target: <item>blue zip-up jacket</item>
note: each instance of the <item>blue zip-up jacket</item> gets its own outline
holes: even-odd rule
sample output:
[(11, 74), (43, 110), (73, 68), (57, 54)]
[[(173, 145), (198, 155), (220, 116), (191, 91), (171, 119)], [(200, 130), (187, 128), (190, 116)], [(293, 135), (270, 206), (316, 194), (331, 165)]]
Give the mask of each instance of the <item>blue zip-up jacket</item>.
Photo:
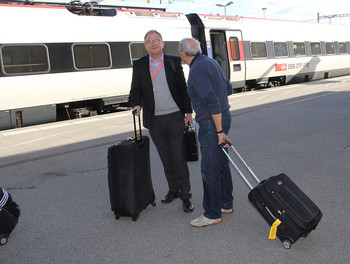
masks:
[(233, 90), (229, 81), (225, 76), (219, 64), (214, 60), (204, 55), (200, 54), (193, 59), (190, 65), (190, 70), (187, 84), (188, 84), (187, 88), (188, 94), (191, 100), (193, 108), (196, 113), (195, 121), (200, 121), (208, 118), (215, 114), (219, 114), (227, 111), (230, 107), (228, 100), (228, 95), (232, 94)]

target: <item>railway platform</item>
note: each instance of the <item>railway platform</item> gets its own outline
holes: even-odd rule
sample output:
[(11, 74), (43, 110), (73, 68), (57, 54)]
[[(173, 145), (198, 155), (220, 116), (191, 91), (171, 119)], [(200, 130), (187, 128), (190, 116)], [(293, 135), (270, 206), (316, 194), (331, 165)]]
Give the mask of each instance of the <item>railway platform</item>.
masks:
[[(147, 207), (135, 222), (125, 216), (116, 221), (110, 208), (107, 178), (107, 150), (109, 146), (133, 135), (132, 115), (130, 110), (110, 114), (16, 129), (0, 131), (0, 186), (7, 189), (20, 206), (22, 213), (19, 223), (11, 235), (7, 244), (0, 247), (0, 263), (7, 264), (113, 263), (263, 263), (349, 263), (350, 257), (347, 243), (349, 232), (350, 216), (349, 212), (350, 130), (350, 76), (230, 95), (232, 122), (229, 138), (247, 162), (261, 179), (283, 172), (292, 178), (298, 185), (322, 209), (323, 217), (318, 227), (305, 238), (301, 238), (288, 250), (284, 248), (279, 240), (268, 240), (269, 227), (247, 199), (249, 188), (232, 169), (234, 184), (234, 214), (223, 216), (222, 224), (201, 228), (190, 227), (190, 221), (202, 214), (202, 185), (200, 171), (200, 162), (189, 162), (194, 208), (193, 213), (184, 213), (179, 199), (165, 205), (159, 202), (168, 191), (160, 160), (152, 141), (150, 147), (152, 176), (157, 205)], [(148, 136), (148, 131), (143, 128), (143, 134)]]

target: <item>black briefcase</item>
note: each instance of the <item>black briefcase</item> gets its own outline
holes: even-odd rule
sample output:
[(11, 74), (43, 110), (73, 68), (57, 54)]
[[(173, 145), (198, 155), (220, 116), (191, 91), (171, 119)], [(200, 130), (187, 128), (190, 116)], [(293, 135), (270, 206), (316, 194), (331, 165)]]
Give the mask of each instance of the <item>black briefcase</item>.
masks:
[(184, 131), (184, 152), (185, 160), (188, 161), (198, 161), (198, 152), (197, 141), (195, 131), (190, 125), (186, 124)]

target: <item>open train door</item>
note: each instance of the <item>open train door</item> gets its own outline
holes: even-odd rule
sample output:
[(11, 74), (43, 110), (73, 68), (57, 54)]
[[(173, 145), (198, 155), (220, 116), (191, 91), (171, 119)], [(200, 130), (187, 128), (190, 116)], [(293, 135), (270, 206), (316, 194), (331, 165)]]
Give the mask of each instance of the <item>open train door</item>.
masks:
[(208, 48), (212, 54), (207, 54), (218, 62), (222, 69), (225, 75), (230, 81), (234, 89), (239, 90), (243, 89), (245, 86), (245, 78), (246, 74), (245, 69), (245, 63), (243, 50), (242, 37), (242, 32), (239, 30), (210, 30), (211, 47)]
[(246, 67), (243, 49), (243, 41), (242, 32), (239, 30), (226, 30), (226, 38), (228, 50), (229, 58), (230, 72), (230, 77), (229, 79), (232, 85), (234, 90), (240, 90), (245, 89), (246, 71)]

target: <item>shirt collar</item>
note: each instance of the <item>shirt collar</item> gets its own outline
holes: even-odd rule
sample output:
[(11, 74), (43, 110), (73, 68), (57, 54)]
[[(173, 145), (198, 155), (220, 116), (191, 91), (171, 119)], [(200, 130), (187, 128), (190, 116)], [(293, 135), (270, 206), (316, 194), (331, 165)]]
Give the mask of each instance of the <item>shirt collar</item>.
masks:
[(155, 66), (160, 66), (164, 59), (164, 53), (162, 53), (162, 55), (160, 59), (156, 62), (153, 60), (151, 56), (149, 56), (149, 59), (150, 65)]

